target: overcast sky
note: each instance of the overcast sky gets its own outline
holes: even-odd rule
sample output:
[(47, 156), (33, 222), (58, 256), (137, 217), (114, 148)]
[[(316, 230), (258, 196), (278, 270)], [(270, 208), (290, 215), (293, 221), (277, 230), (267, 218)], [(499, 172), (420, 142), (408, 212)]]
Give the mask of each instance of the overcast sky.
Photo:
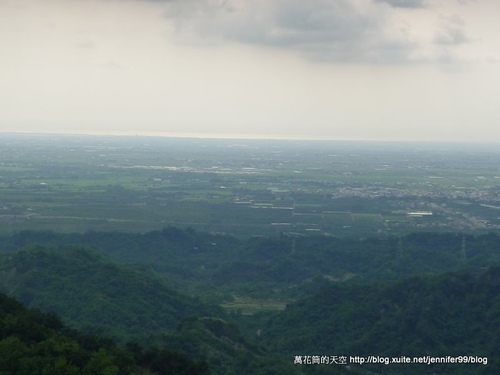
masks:
[(500, 1), (496, 0), (0, 0), (0, 132), (48, 132), (159, 135), (234, 136), (300, 138), (500, 141)]

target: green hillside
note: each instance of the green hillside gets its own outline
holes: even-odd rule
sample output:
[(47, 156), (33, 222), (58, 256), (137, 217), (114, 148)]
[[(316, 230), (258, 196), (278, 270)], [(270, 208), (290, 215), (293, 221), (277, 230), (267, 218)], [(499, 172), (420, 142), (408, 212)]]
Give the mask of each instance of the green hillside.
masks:
[(132, 339), (141, 346), (178, 351), (193, 359), (206, 362), (214, 372), (221, 375), (243, 374), (301, 373), (336, 374), (369, 371), (385, 374), (422, 374), (422, 365), (400, 365), (300, 366), (292, 364), (296, 355), (380, 356), (387, 358), (406, 356), (478, 356), (489, 360), (486, 366), (464, 366), (437, 365), (425, 367), (429, 374), (480, 374), (498, 370), (500, 326), (500, 286), (499, 282), (500, 236), (493, 234), (473, 236), (456, 233), (418, 233), (392, 238), (340, 238), (320, 236), (291, 236), (255, 237), (242, 241), (226, 235), (167, 228), (143, 234), (91, 232), (83, 234), (62, 234), (50, 232), (24, 232), (0, 239), (0, 288), (30, 306), (57, 312), (68, 324), (86, 331), (113, 336), (123, 343)]
[(464, 270), (479, 272), (486, 267), (500, 263), (500, 236), (494, 233), (474, 236), (457, 233), (414, 233), (399, 237), (377, 238), (341, 238), (317, 235), (292, 237), (284, 234), (271, 237), (253, 237), (246, 240), (240, 240), (228, 235), (199, 232), (169, 227), (162, 230), (143, 233), (107, 232), (95, 232), (64, 234), (49, 232), (21, 232), (12, 236), (0, 238), (0, 252), (11, 253), (31, 244), (90, 246), (105, 253), (108, 259), (146, 275), (160, 279), (169, 287), (214, 303), (226, 302), (230, 303), (239, 296), (286, 300), (299, 297), (304, 287), (312, 278), (320, 276), (333, 281), (367, 284), (380, 281), (397, 280), (414, 275), (435, 275), (445, 272)]
[[(15, 253), (5, 254), (0, 257), (0, 286), (4, 292), (17, 297), (26, 305), (59, 314), (71, 326), (93, 334), (111, 336), (121, 343), (132, 342), (131, 347), (139, 350), (139, 356), (151, 359), (180, 354), (179, 361), (192, 357), (200, 363), (207, 363), (217, 375), (230, 375), (243, 372), (247, 374), (301, 374), (293, 365), (258, 348), (255, 344), (249, 343), (236, 326), (226, 320), (226, 314), (221, 308), (205, 304), (194, 298), (185, 296), (167, 287), (156, 279), (112, 263), (97, 252), (81, 246), (70, 246), (52, 247), (40, 245), (34, 245)], [(144, 346), (147, 350), (137, 349)]]
[(88, 332), (104, 333), (116, 337), (132, 337), (138, 335), (142, 336), (160, 331), (173, 329), (183, 317), (194, 314), (202, 316), (224, 316), (223, 311), (216, 307), (206, 305), (193, 298), (182, 295), (152, 278), (109, 262), (96, 252), (83, 247), (75, 247), (71, 246), (55, 248), (39, 245), (34, 245), (20, 252), (1, 256), (0, 261), (0, 287), (2, 291), (17, 298), (27, 306), (57, 313), (70, 325)]
[(283, 312), (253, 317), (251, 331), (260, 331), (255, 338), (270, 350), (292, 358), (296, 355), (316, 355), (373, 356), (392, 358), (404, 356), (412, 357), (429, 356), (437, 357), (456, 356), (467, 356), (480, 357), (482, 362), (486, 361), (487, 365), (477, 363), (426, 365), (418, 364), (370, 365), (364, 364), (362, 368), (384, 374), (500, 374), (500, 267), (494, 267), (479, 275), (463, 274), (448, 274), (429, 278), (416, 277), (392, 284), (365, 286), (329, 284), (322, 284), (314, 295), (291, 304)]
[(137, 346), (126, 349), (120, 348), (111, 340), (82, 334), (74, 330), (67, 329), (56, 315), (44, 313), (33, 309), (27, 309), (17, 301), (0, 293), (0, 374), (5, 375), (118, 375), (209, 375), (210, 373), (206, 363), (193, 361), (183, 354), (164, 350), (143, 349)]

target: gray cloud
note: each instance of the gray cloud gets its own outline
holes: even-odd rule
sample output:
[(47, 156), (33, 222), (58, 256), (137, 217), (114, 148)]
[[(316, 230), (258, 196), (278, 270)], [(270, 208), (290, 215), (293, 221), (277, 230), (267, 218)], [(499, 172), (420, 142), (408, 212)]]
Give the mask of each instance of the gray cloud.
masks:
[(434, 41), (435, 43), (443, 45), (457, 45), (465, 43), (469, 41), (466, 31), (466, 25), (464, 20), (460, 16), (456, 15), (447, 16), (441, 15), (439, 18), (440, 24), (439, 29), (435, 36)]
[[(393, 7), (400, 8), (422, 8), (426, 6), (426, 4), (425, 0), (374, 0), (375, 2), (388, 4)], [(468, 1), (466, 0), (457, 0), (460, 1)]]
[(315, 44), (352, 42), (360, 40), (367, 31), (375, 27), (373, 20), (359, 13), (346, 1), (329, 2), (325, 1), (306, 1), (297, 0), (293, 1), (281, 2), (284, 6), (275, 7), (264, 22), (254, 22), (242, 30), (238, 25), (232, 24), (229, 33), (241, 40), (280, 46), (301, 46)]
[(219, 0), (184, 0), (170, 3), (168, 17), (175, 23), (179, 32), (209, 39), (226, 40), (242, 43), (292, 49), (312, 59), (330, 61), (368, 61), (372, 62), (408, 60), (415, 44), (409, 42), (407, 34), (398, 28), (388, 29), (386, 22), (386, 15), (381, 7), (366, 2), (363, 7), (351, 0), (272, 0), (256, 0), (245, 2), (235, 2)]

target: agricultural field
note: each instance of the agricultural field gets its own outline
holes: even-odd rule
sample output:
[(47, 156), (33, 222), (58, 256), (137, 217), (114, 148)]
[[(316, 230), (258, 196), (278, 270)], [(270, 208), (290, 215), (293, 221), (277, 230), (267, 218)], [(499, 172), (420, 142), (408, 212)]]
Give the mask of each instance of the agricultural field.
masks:
[(383, 236), (423, 230), (486, 232), (500, 228), (500, 151), (492, 145), (326, 141), (291, 141), (104, 136), (1, 134), (0, 139), (0, 234), (10, 234), (27, 229), (63, 232), (83, 232), (91, 230), (144, 232), (169, 226), (188, 227), (209, 232), (228, 233), (242, 237), (283, 233), (298, 235), (313, 233), (337, 236)]

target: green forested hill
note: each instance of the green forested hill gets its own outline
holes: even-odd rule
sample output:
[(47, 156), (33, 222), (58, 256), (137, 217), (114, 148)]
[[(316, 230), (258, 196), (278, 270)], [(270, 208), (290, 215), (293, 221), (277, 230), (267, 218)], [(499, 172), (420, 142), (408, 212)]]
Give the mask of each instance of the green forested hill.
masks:
[[(437, 366), (425, 368), (438, 374), (498, 373), (500, 310), (499, 292), (500, 236), (495, 233), (473, 236), (456, 233), (415, 233), (400, 237), (380, 238), (340, 238), (320, 236), (298, 236), (254, 237), (244, 241), (222, 234), (199, 233), (189, 229), (167, 228), (149, 233), (109, 233), (61, 234), (49, 232), (24, 232), (0, 239), (0, 287), (29, 305), (60, 313), (66, 321), (89, 332), (103, 332), (124, 340), (134, 337), (142, 344), (177, 350), (193, 358), (206, 361), (216, 374), (329, 373), (353, 372), (365, 369), (383, 374), (422, 374), (422, 366), (387, 366), (343, 367), (293, 366), (294, 355), (319, 355), (436, 356), (459, 355), (488, 356), (488, 366)], [(245, 312), (259, 310), (259, 302), (275, 302), (291, 301), (286, 311), (246, 316)], [(221, 309), (180, 294), (187, 292), (204, 300), (221, 303), (233, 310), (229, 317)], [(231, 320), (245, 329), (242, 336)], [(442, 275), (451, 271), (460, 273)]]
[(0, 293), (0, 373), (4, 375), (107, 375), (210, 375), (207, 363), (193, 361), (185, 355), (165, 350), (143, 349), (136, 345), (126, 349), (120, 348), (111, 340), (82, 334), (66, 328), (56, 315), (43, 313), (38, 310), (28, 309), (15, 300)]
[(23, 251), (1, 256), (0, 261), (0, 290), (17, 298), (28, 306), (58, 313), (74, 327), (90, 332), (98, 332), (122, 338), (137, 335), (142, 336), (164, 330), (173, 329), (181, 318), (193, 314), (204, 316), (224, 316), (222, 309), (204, 304), (197, 300), (180, 294), (152, 278), (109, 262), (96, 252), (83, 247), (71, 246), (56, 248), (39, 245), (34, 245)]
[[(225, 320), (226, 314), (221, 308), (208, 305), (172, 290), (155, 279), (112, 263), (94, 250), (79, 246), (52, 247), (45, 245), (32, 245), (24, 250), (2, 255), (0, 259), (0, 289), (16, 297), (29, 306), (60, 314), (70, 325), (86, 332), (114, 337), (122, 343), (132, 340), (147, 348), (158, 347), (163, 349), (140, 352), (140, 358), (150, 359), (167, 357), (171, 359), (180, 352), (178, 360), (180, 364), (186, 358), (193, 358), (209, 365), (217, 375), (231, 375), (236, 373), (255, 374), (301, 374), (292, 365), (249, 343), (236, 327)], [(197, 372), (199, 367), (193, 367)]]
[(161, 347), (171, 350), (181, 351), (193, 358), (202, 358), (207, 361), (218, 375), (231, 375), (235, 374), (256, 375), (296, 375), (303, 374), (302, 370), (293, 364), (291, 360), (272, 351), (265, 350), (261, 347), (248, 341), (236, 325), (222, 319), (207, 317), (188, 317), (179, 324), (175, 332), (160, 337)]
[(160, 278), (172, 288), (210, 300), (219, 302), (221, 298), (229, 298), (233, 294), (272, 298), (279, 294), (289, 294), (293, 291), (301, 292), (304, 283), (314, 277), (321, 276), (331, 280), (353, 283), (368, 283), (385, 280), (396, 280), (415, 275), (430, 275), (459, 270), (479, 271), (491, 265), (500, 264), (500, 236), (494, 233), (475, 236), (456, 233), (415, 233), (400, 237), (378, 238), (340, 238), (321, 236), (304, 236), (292, 237), (285, 235), (270, 237), (254, 237), (247, 240), (239, 240), (228, 235), (197, 232), (191, 229), (182, 230), (170, 227), (162, 230), (145, 233), (93, 232), (82, 234), (62, 234), (50, 232), (22, 232), (12, 236), (0, 238), (0, 251), (7, 253), (14, 252), (30, 244), (47, 244), (56, 246), (80, 244), (98, 249), (106, 254), (113, 262), (123, 264), (144, 274)]
[(342, 285), (325, 283), (311, 296), (291, 304), (283, 312), (253, 318), (252, 332), (258, 329), (259, 335), (255, 338), (274, 352), (290, 357), (294, 355), (312, 355), (381, 356), (390, 358), (404, 356), (476, 356), (487, 359), (487, 365), (477, 364), (420, 365), (364, 366), (366, 370), (372, 370), (382, 374), (500, 374), (500, 267), (494, 267), (479, 275), (463, 274), (449, 274), (433, 277), (415, 277), (389, 285)]

